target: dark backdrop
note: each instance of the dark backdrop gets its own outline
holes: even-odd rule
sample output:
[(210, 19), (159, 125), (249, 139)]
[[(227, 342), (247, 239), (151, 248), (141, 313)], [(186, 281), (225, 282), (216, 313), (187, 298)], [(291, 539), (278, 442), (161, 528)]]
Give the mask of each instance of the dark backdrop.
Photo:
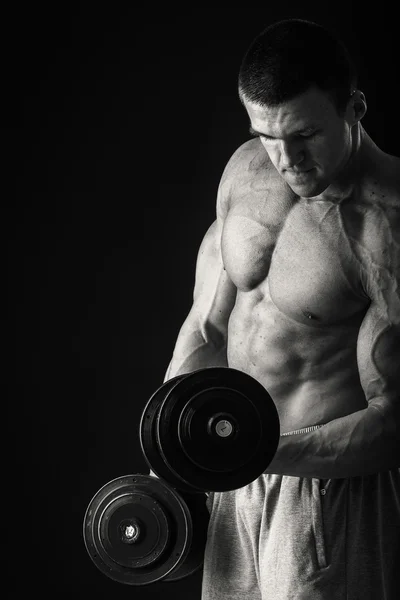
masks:
[(83, 515), (90, 498), (104, 483), (120, 475), (147, 471), (138, 443), (137, 428), (143, 405), (163, 379), (180, 325), (190, 308), (196, 253), (204, 232), (214, 218), (216, 189), (223, 169), (232, 152), (247, 139), (247, 119), (236, 95), (236, 78), (241, 57), (254, 36), (272, 20), (290, 16), (309, 18), (334, 28), (350, 48), (358, 64), (369, 107), (364, 124), (377, 143), (390, 153), (398, 153), (397, 101), (392, 92), (397, 46), (393, 15), (383, 12), (359, 15), (350, 2), (306, 9), (278, 8), (230, 8), (220, 12), (195, 6), (140, 9), (73, 9), (67, 2), (56, 9), (22, 8), (4, 13), (3, 87), (6, 161), (3, 227), (8, 244), (8, 324), (12, 324), (12, 345), (4, 345), (12, 364), (5, 363), (9, 383), (10, 428), (3, 455), (5, 466), (17, 459), (5, 486), (6, 507), (4, 521), (11, 526), (10, 563), (5, 576), (12, 584), (11, 598), (25, 598), (34, 591), (57, 598), (156, 598), (166, 594), (176, 598), (200, 598), (200, 575), (174, 584), (158, 584), (150, 588), (133, 588), (108, 580), (92, 564), (85, 551), (81, 533)]

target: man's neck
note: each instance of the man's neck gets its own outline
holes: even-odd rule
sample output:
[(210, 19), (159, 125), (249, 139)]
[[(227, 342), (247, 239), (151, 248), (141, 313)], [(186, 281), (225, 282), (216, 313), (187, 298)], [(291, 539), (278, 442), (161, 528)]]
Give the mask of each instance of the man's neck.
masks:
[(338, 203), (350, 197), (354, 193), (352, 192), (362, 176), (363, 168), (368, 150), (373, 143), (359, 122), (354, 128), (352, 132), (352, 139), (348, 154), (344, 159), (342, 164), (333, 182), (319, 195), (310, 200), (317, 200)]

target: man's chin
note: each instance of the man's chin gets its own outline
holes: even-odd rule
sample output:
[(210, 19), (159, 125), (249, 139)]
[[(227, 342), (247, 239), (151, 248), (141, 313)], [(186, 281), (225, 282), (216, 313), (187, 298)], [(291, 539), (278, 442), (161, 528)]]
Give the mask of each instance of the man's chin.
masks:
[(319, 195), (326, 190), (328, 186), (325, 182), (305, 181), (300, 182), (290, 181), (286, 181), (295, 194), (304, 198), (311, 198), (315, 197)]

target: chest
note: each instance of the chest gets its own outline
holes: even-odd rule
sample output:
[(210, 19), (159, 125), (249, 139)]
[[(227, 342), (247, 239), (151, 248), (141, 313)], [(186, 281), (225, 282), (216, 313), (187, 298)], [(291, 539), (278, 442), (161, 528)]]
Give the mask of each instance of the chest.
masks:
[(257, 289), (264, 295), (269, 295), (278, 308), (297, 320), (311, 319), (315, 323), (330, 323), (344, 320), (362, 308), (366, 301), (362, 294), (357, 264), (353, 256), (339, 207), (331, 204), (298, 202), (283, 214), (276, 212), (264, 214), (262, 219), (249, 211), (234, 210), (229, 214), (224, 227), (222, 245), (225, 265), (231, 278), (240, 291), (245, 292)]

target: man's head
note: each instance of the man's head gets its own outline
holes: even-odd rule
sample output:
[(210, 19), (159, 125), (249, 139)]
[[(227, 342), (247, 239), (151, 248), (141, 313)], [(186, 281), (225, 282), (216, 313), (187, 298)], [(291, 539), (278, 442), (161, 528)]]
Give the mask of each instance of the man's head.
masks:
[(307, 21), (293, 19), (276, 23), (263, 31), (254, 41), (244, 57), (239, 74), (239, 95), (250, 117), (252, 133), (258, 135), (277, 170), (299, 195), (311, 197), (321, 193), (330, 183), (349, 158), (353, 145), (352, 128), (365, 115), (366, 107), (363, 94), (356, 90), (357, 79), (354, 67), (344, 46), (322, 27)]
[(239, 74), (239, 93), (241, 98), (257, 104), (273, 106), (283, 103), (303, 93), (312, 87), (316, 87), (330, 95), (339, 113), (343, 114), (352, 91), (357, 88), (357, 77), (354, 65), (345, 47), (327, 30), (321, 26), (311, 22), (299, 19), (290, 19), (275, 23), (269, 26), (257, 36), (247, 51), (242, 62)]

